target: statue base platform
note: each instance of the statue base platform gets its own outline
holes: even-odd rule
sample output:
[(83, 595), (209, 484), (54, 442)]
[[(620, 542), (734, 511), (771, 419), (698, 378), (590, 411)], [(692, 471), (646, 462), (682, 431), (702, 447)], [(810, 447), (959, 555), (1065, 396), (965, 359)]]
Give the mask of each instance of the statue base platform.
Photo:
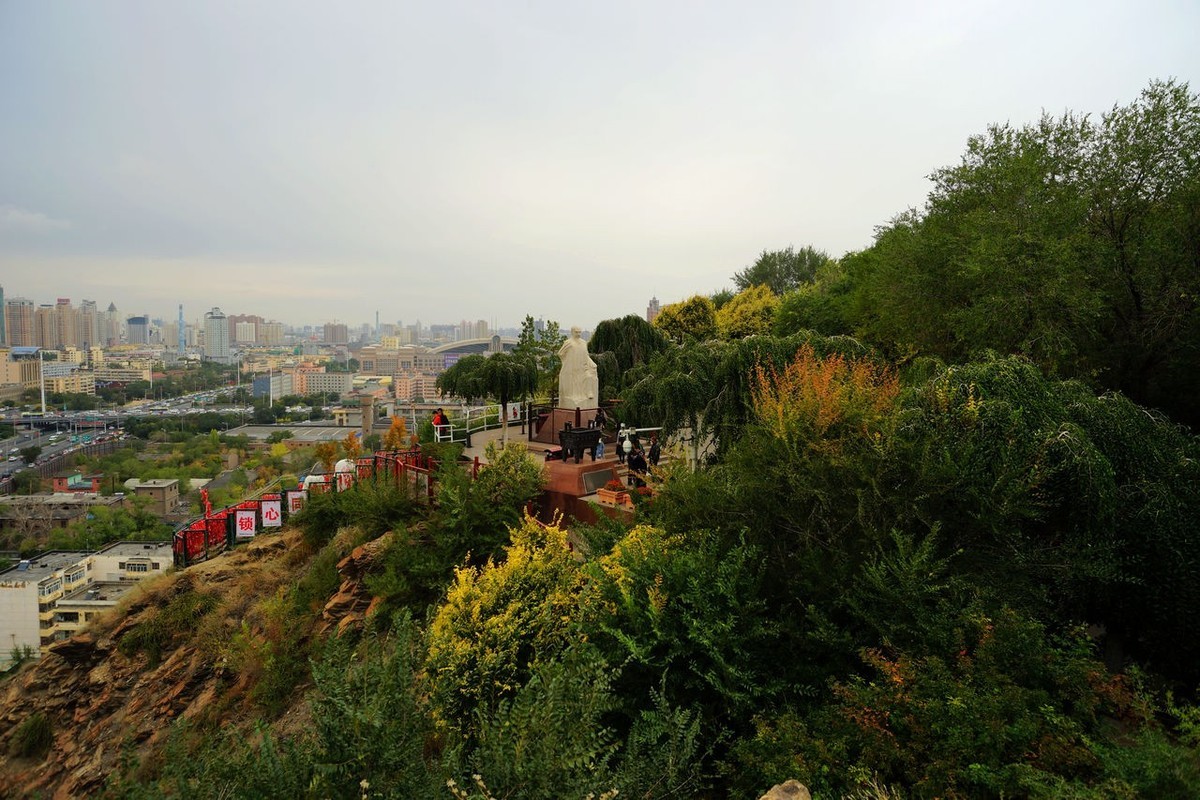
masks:
[(533, 441), (549, 444), (558, 444), (558, 432), (562, 430), (567, 423), (576, 428), (587, 428), (596, 418), (599, 408), (581, 409), (555, 408), (544, 412), (535, 420), (534, 427), (535, 433), (532, 438)]
[[(554, 460), (546, 462), (544, 471), (546, 482), (543, 497), (541, 518), (543, 522), (551, 522), (556, 512), (586, 523), (597, 521), (597, 514), (594, 506), (596, 489), (601, 488), (609, 481), (618, 479), (618, 463), (614, 455), (592, 461), (586, 456), (579, 464), (569, 461)], [(627, 513), (620, 509), (605, 509), (603, 513)]]

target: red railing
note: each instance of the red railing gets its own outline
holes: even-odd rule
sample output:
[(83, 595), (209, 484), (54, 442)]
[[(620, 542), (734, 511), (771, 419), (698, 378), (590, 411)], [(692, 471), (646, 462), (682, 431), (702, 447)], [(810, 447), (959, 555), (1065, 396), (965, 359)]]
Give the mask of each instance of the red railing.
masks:
[[(216, 511), (207, 508), (202, 516), (184, 524), (173, 536), (174, 561), (178, 568), (210, 558), (231, 547), (240, 539), (247, 540), (267, 528), (279, 526), (300, 509), (309, 494), (345, 491), (358, 482), (369, 480), (392, 480), (397, 487), (407, 486), (416, 497), (424, 497), (431, 503), (434, 498), (435, 477), (439, 462), (427, 457), (418, 450), (406, 451), (379, 451), (372, 455), (355, 459), (352, 469), (307, 477), (301, 486), (293, 490), (266, 492)], [(480, 464), (477, 456), (467, 467), (473, 480), (478, 475)]]

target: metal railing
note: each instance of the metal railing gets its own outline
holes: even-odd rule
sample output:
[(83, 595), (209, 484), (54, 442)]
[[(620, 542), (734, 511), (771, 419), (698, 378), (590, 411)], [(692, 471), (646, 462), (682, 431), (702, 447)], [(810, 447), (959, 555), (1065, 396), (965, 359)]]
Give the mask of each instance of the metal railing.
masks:
[(508, 404), (506, 417), (503, 408), (500, 404), (490, 404), (478, 406), (462, 406), (456, 417), (452, 418), (449, 425), (434, 426), (435, 441), (460, 443), (470, 447), (472, 435), (483, 431), (514, 425), (525, 425), (526, 404), (519, 402)]

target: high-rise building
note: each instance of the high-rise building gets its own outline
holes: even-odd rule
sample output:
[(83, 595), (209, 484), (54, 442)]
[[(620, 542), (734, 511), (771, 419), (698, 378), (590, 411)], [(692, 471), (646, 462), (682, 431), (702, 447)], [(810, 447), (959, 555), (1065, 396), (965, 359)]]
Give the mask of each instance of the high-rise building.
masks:
[(58, 348), (71, 347), (79, 347), (79, 340), (78, 311), (73, 307), (69, 298), (58, 298), (55, 308), (56, 339)]
[(478, 320), (474, 322), (464, 320), (460, 322), (458, 334), (458, 341), (486, 338), (490, 332), (488, 324), (486, 320)]
[(6, 339), (8, 346), (35, 346), (36, 341), (35, 312), (35, 304), (31, 300), (20, 297), (14, 297), (5, 301), (5, 315)]
[(81, 301), (78, 313), (78, 346), (84, 350), (101, 343), (101, 319), (97, 309), (96, 301), (86, 299)]
[(646, 312), (646, 321), (652, 324), (660, 312), (660, 303), (656, 296), (653, 296), (649, 301)]
[(284, 328), (283, 323), (276, 321), (270, 321), (257, 325), (257, 340), (259, 344), (266, 346), (279, 346), (283, 344), (284, 340)]
[(346, 324), (336, 323), (326, 323), (324, 326), (323, 341), (327, 344), (349, 344), (349, 336), (348, 327)]
[(7, 346), (6, 322), (4, 294), (2, 285), (0, 287), (0, 346)]
[(238, 322), (235, 326), (235, 341), (240, 345), (253, 345), (257, 340), (257, 325), (253, 322)]
[(121, 315), (114, 303), (110, 302), (110, 304), (104, 315), (102, 342), (102, 346), (115, 346), (121, 344), (122, 334), (122, 326)]
[(54, 306), (49, 304), (39, 304), (36, 310), (35, 317), (35, 345), (44, 349), (57, 349), (59, 345), (58, 335), (57, 316)]
[(126, 324), (128, 343), (133, 344), (146, 344), (150, 343), (150, 320), (147, 315), (128, 317)]
[(205, 314), (205, 341), (204, 345), (206, 358), (221, 363), (229, 363), (231, 359), (230, 338), (230, 330), (227, 318), (219, 308), (214, 307), (211, 311)]
[(250, 323), (256, 326), (265, 322), (264, 318), (258, 315), (246, 314), (227, 315), (229, 330), (230, 341), (237, 341), (237, 326), (241, 323)]

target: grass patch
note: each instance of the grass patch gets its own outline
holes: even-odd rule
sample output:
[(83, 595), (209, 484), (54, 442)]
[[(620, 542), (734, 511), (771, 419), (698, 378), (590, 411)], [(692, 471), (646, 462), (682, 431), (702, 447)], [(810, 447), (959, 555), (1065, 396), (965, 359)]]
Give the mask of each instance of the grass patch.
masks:
[(53, 728), (49, 719), (45, 714), (38, 712), (25, 719), (15, 729), (9, 743), (8, 750), (9, 757), (16, 758), (44, 757), (49, 750), (53, 742)]
[(159, 663), (163, 653), (180, 637), (195, 631), (205, 617), (218, 606), (218, 601), (215, 596), (187, 590), (174, 596), (159, 610), (150, 612), (148, 616), (123, 635), (118, 645), (119, 651), (128, 658), (138, 653), (146, 653), (152, 666)]

